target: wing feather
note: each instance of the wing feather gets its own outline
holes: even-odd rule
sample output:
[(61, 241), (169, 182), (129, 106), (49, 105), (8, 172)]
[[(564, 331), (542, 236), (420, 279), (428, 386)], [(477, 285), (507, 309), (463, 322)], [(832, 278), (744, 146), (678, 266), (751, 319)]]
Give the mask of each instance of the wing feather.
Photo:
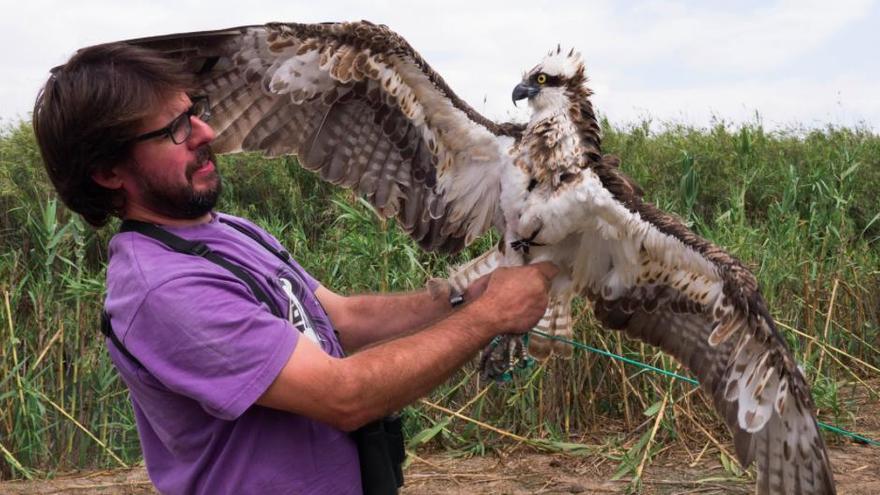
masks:
[(737, 456), (744, 467), (756, 460), (759, 494), (827, 494), (835, 492), (829, 460), (816, 420), (808, 385), (767, 310), (754, 276), (735, 258), (688, 230), (679, 220), (642, 201), (638, 187), (617, 169), (615, 160), (609, 157), (592, 167), (592, 171), (621, 207), (606, 209), (602, 221), (585, 230), (579, 256), (592, 258), (575, 264), (575, 284), (592, 303), (596, 317), (606, 327), (623, 331), (627, 335), (663, 349), (685, 365), (698, 379), (732, 433)]
[(197, 75), (197, 83), (212, 99), (217, 152), (261, 151), (269, 155), (296, 154), (302, 165), (332, 183), (358, 190), (383, 216), (397, 216), (405, 230), (426, 249), (458, 251), (504, 217), (496, 212), (500, 193), (500, 171), (510, 161), (508, 147), (522, 133), (523, 126), (490, 122), (461, 100), (406, 41), (386, 27), (364, 21), (352, 23), (300, 24), (272, 24), (194, 33), (177, 34), (129, 41), (176, 57)]

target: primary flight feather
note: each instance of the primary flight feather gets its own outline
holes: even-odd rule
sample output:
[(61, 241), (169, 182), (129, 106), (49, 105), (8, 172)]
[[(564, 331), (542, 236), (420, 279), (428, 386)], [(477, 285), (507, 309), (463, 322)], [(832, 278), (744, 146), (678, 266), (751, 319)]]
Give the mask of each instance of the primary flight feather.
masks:
[[(272, 24), (164, 36), (130, 41), (177, 58), (197, 75), (199, 91), (211, 97), (217, 152), (257, 150), (269, 155), (296, 154), (301, 164), (330, 182), (359, 191), (385, 217), (394, 217), (424, 249), (456, 252), (493, 227), (504, 236), (498, 247), (478, 257), (451, 276), (448, 282), (459, 289), (498, 266), (549, 260), (561, 268), (551, 288), (551, 302), (538, 328), (551, 335), (570, 335), (572, 297), (586, 297), (600, 323), (665, 350), (685, 365), (698, 379), (732, 432), (737, 456), (744, 466), (757, 461), (758, 494), (835, 494), (827, 452), (817, 426), (810, 390), (768, 311), (753, 275), (737, 259), (688, 230), (679, 220), (642, 200), (642, 190), (619, 170), (617, 158), (602, 153), (600, 135), (580, 54), (556, 48), (526, 74), (513, 91), (514, 100), (527, 99), (533, 113), (527, 125), (491, 122), (461, 100), (406, 41), (383, 25), (358, 23)], [(493, 374), (504, 370), (519, 339), (514, 337), (485, 356), (484, 364)], [(539, 357), (571, 351), (559, 343), (533, 334), (528, 352)]]

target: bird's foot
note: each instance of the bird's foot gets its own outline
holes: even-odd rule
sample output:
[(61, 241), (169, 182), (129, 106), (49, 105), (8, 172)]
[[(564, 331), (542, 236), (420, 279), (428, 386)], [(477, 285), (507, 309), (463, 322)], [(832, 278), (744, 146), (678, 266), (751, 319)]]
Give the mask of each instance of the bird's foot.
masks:
[(534, 231), (530, 237), (516, 240), (511, 242), (511, 248), (516, 251), (528, 255), (531, 246), (544, 246), (544, 244), (534, 242), (535, 238), (540, 234), (541, 228), (539, 228)]
[(483, 350), (480, 365), (480, 375), (483, 380), (493, 380), (497, 382), (506, 382), (512, 380), (514, 369), (523, 369), (531, 367), (535, 361), (527, 354), (528, 335), (503, 334), (495, 337)]

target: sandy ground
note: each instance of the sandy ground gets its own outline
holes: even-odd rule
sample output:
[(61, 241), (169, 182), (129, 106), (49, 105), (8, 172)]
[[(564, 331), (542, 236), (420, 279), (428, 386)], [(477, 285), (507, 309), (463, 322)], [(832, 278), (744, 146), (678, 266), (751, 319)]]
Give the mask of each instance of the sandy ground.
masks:
[[(627, 493), (628, 481), (608, 481), (616, 468), (616, 463), (600, 457), (585, 457), (557, 454), (548, 454), (521, 449), (509, 454), (467, 458), (455, 458), (446, 453), (418, 453), (411, 460), (405, 474), (406, 484), (401, 493), (405, 495), (454, 494), (578, 494)], [(717, 461), (717, 456), (704, 456), (704, 460), (692, 466), (673, 453), (663, 456), (645, 469), (642, 487), (637, 492), (647, 494), (704, 494), (753, 493), (753, 481), (747, 477), (732, 479)], [(38, 494), (155, 494), (143, 467), (126, 470), (100, 471), (84, 473), (73, 473), (50, 480), (22, 482), (0, 482), (0, 494), (9, 495)], [(880, 448), (849, 443), (829, 447), (840, 494), (880, 495)]]

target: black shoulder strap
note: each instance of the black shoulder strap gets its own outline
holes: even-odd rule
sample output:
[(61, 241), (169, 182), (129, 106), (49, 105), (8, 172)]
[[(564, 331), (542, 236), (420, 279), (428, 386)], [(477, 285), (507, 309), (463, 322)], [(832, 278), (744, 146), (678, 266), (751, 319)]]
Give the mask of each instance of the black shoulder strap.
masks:
[[(155, 239), (161, 242), (173, 250), (181, 253), (202, 257), (226, 269), (241, 280), (249, 287), (256, 298), (267, 306), (273, 314), (281, 318), (283, 315), (278, 307), (248, 272), (214, 252), (203, 242), (186, 240), (164, 229), (153, 224), (134, 220), (124, 220), (121, 225), (119, 232), (136, 232)], [(133, 362), (142, 368), (143, 366), (127, 349), (113, 331), (109, 315), (105, 309), (101, 317), (101, 332), (108, 337), (121, 352)], [(270, 248), (252, 233), (248, 233), (230, 222), (225, 222), (250, 236), (259, 242), (276, 255), (280, 257), (277, 251)]]
[(109, 315), (106, 310), (103, 310), (101, 316), (101, 323), (100, 328), (102, 333), (107, 337), (109, 337), (119, 351), (123, 353), (126, 357), (138, 366), (144, 368), (140, 361), (133, 356), (122, 343), (118, 338), (112, 328)]
[(239, 224), (222, 218), (220, 218), (219, 221), (233, 228), (252, 239), (269, 252), (278, 258), (287, 265), (291, 265), (291, 258), (288, 252), (283, 250), (279, 251), (251, 230)]
[(157, 240), (178, 252), (202, 257), (228, 270), (246, 284), (251, 290), (257, 299), (266, 304), (272, 313), (279, 317), (283, 317), (280, 310), (275, 303), (265, 292), (248, 272), (214, 252), (203, 242), (186, 240), (156, 225), (144, 222), (132, 220), (124, 220), (120, 228), (120, 232), (134, 231)]

